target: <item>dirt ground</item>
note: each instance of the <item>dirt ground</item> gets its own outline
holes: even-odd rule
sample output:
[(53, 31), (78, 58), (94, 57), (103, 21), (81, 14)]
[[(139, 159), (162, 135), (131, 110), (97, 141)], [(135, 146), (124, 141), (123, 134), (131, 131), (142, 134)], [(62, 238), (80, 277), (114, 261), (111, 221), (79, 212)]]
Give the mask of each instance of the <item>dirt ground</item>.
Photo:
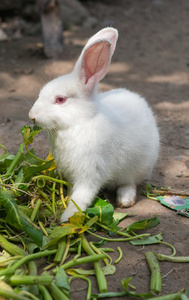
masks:
[[(77, 58), (88, 38), (100, 29), (108, 25), (116, 27), (119, 31), (119, 41), (108, 73), (100, 85), (100, 90), (123, 87), (136, 92), (146, 98), (156, 114), (161, 136), (161, 150), (158, 162), (150, 183), (157, 186), (169, 186), (177, 190), (189, 192), (189, 181), (187, 177), (177, 177), (182, 174), (189, 174), (189, 56), (189, 0), (135, 0), (121, 1), (103, 1), (89, 2), (85, 4), (92, 15), (98, 19), (98, 25), (92, 29), (80, 28), (64, 32), (65, 50), (62, 58), (54, 60), (44, 58), (38, 45), (41, 41), (40, 36), (25, 36), (20, 39), (0, 43), (0, 143), (7, 147), (9, 152), (16, 153), (22, 138), (20, 132), (22, 125), (29, 124), (28, 112), (40, 89), (46, 82), (57, 76), (71, 71)], [(189, 219), (178, 215), (173, 211), (166, 208), (157, 202), (148, 199), (141, 195), (139, 186), (137, 203), (133, 208), (125, 209), (116, 209), (116, 211), (132, 212), (133, 216), (125, 220), (122, 225), (126, 226), (132, 222), (151, 217), (156, 214), (160, 220), (160, 225), (147, 231), (153, 235), (162, 232), (165, 241), (175, 246), (178, 256), (189, 256)], [(115, 248), (119, 245), (123, 251), (123, 258), (117, 266), (116, 274), (108, 277), (109, 291), (122, 291), (120, 280), (124, 277), (133, 276), (132, 284), (136, 287), (138, 292), (145, 292), (149, 290), (150, 274), (144, 258), (145, 251), (151, 250), (167, 254), (171, 253), (170, 249), (163, 245), (157, 245), (145, 247), (132, 246), (127, 243), (112, 243), (111, 247)], [(189, 280), (188, 275), (188, 264), (162, 262), (160, 265), (163, 278), (163, 294), (179, 291), (182, 287), (188, 289)], [(45, 134), (41, 133), (36, 139), (35, 148), (38, 155), (45, 158), (48, 151)], [(85, 283), (79, 284), (74, 281), (72, 299), (85, 299), (84, 291), (78, 291), (77, 286), (85, 286)], [(95, 280), (93, 280), (93, 291), (97, 291)], [(114, 252), (113, 258), (118, 257), (118, 252)]]

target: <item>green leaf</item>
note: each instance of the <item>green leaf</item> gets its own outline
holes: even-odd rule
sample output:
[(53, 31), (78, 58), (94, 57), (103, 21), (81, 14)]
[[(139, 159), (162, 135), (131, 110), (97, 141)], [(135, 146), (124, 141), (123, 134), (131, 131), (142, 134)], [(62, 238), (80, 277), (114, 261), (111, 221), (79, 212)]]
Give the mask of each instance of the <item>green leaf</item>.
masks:
[(132, 277), (128, 277), (130, 278), (124, 278), (121, 280), (121, 284), (125, 291), (126, 290), (127, 290), (128, 285), (132, 279)]
[(75, 214), (71, 217), (69, 218), (69, 222), (67, 223), (62, 223), (61, 226), (58, 226), (54, 228), (50, 236), (53, 239), (45, 245), (45, 248), (49, 247), (55, 244), (63, 237), (70, 234), (81, 233), (85, 231), (86, 230), (84, 226), (83, 227), (83, 223), (85, 219), (85, 214), (81, 212), (75, 212)]
[(84, 213), (80, 212), (75, 212), (74, 215), (69, 218), (69, 223), (65, 223), (66, 224), (63, 224), (61, 225), (65, 227), (70, 223), (71, 224), (76, 227), (78, 228), (79, 227), (83, 227), (83, 226), (85, 219), (86, 218)]
[(55, 278), (56, 282), (56, 284), (59, 288), (64, 289), (66, 289), (68, 291), (70, 290), (70, 286), (68, 277), (64, 269), (63, 269), (59, 267), (57, 267), (56, 270), (57, 270)]
[[(85, 270), (81, 268), (77, 268), (75, 269), (67, 269), (66, 272), (70, 275), (82, 275), (87, 276), (92, 275), (96, 275), (96, 273), (94, 269), (90, 270)], [(110, 265), (109, 263), (109, 265), (102, 267), (103, 274), (106, 275), (113, 275), (116, 271), (116, 267), (114, 265)]]
[(8, 153), (5, 153), (0, 159), (0, 171), (1, 173), (8, 168), (14, 159), (15, 157), (15, 155), (12, 155)]
[(69, 218), (69, 222), (65, 223), (62, 223), (61, 226), (58, 226), (54, 228), (50, 236), (50, 238), (52, 238), (53, 239), (44, 246), (45, 248), (48, 247), (49, 247), (55, 244), (57, 244), (58, 241), (65, 236), (71, 234), (78, 234), (84, 232), (88, 229), (97, 221), (98, 217), (96, 216), (88, 221), (84, 226), (84, 224), (86, 217), (84, 213), (80, 212), (75, 212), (73, 216)]
[(30, 145), (33, 141), (34, 136), (38, 134), (42, 129), (40, 127), (36, 126), (32, 127), (34, 128), (32, 130), (31, 127), (27, 125), (25, 126), (21, 129), (21, 132), (23, 136), (23, 138), (25, 145)]
[(126, 293), (126, 295), (137, 298), (146, 299), (148, 299), (152, 297), (154, 295), (150, 292), (148, 293), (144, 293), (138, 294), (136, 292), (132, 292), (128, 290), (129, 284), (130, 286), (130, 282), (132, 279), (132, 277), (128, 277), (130, 278), (124, 278), (121, 280), (121, 284)]
[(113, 218), (116, 220), (114, 221), (118, 221), (118, 223), (129, 215), (131, 215), (129, 213), (115, 212), (114, 211)]
[(116, 267), (114, 265), (110, 265), (109, 263), (109, 265), (102, 267), (102, 268), (104, 275), (113, 275), (116, 271)]
[(145, 219), (138, 222), (136, 222), (130, 225), (122, 231), (125, 232), (129, 232), (137, 230), (149, 229), (153, 227), (154, 227), (160, 223), (160, 221), (157, 217), (157, 216), (152, 217), (154, 218), (149, 219)]
[(150, 193), (150, 192), (152, 189), (153, 188), (151, 184), (150, 183), (146, 183), (145, 188), (145, 190), (146, 194)]
[(16, 229), (24, 231), (31, 237), (36, 244), (40, 247), (42, 246), (42, 241), (43, 235), (42, 231), (37, 228), (29, 219), (20, 212), (16, 204), (13, 196), (13, 192), (9, 190), (4, 191), (3, 189), (1, 192), (0, 190), (0, 205), (4, 207), (7, 215), (5, 221), (9, 224), (15, 227)]
[(148, 237), (143, 239), (137, 239), (129, 242), (133, 245), (145, 245), (154, 244), (158, 243), (163, 240), (162, 234), (160, 233), (152, 237)]
[(16, 191), (15, 189), (16, 196), (19, 196), (29, 188), (29, 182), (28, 184), (24, 183), (24, 174), (23, 169), (20, 169), (20, 170), (16, 177), (14, 186), (18, 189)]
[(42, 163), (42, 161), (40, 161), (34, 157), (30, 155), (33, 154), (35, 157), (35, 153), (33, 148), (29, 150), (31, 151), (29, 152), (24, 153), (24, 154), (21, 159), (20, 161), (21, 165), (23, 162), (24, 166), (26, 166), (30, 167), (32, 165), (41, 165)]
[(24, 178), (24, 176), (23, 169), (21, 169), (17, 175), (15, 182), (16, 183), (22, 183)]
[(91, 217), (98, 216), (98, 218), (99, 222), (109, 227), (115, 223), (113, 216), (114, 212), (114, 210), (113, 206), (109, 203), (108, 203), (104, 200), (100, 198), (96, 198), (94, 203), (93, 206), (93, 207), (88, 208), (87, 211), (88, 216)]
[(25, 181), (26, 183), (30, 181), (33, 176), (40, 173), (45, 170), (48, 170), (49, 169), (51, 165), (54, 160), (50, 160), (52, 161), (49, 161), (45, 163), (41, 163), (41, 165), (23, 167)]
[(94, 269), (90, 270), (85, 270), (81, 268), (78, 268), (74, 269), (67, 269), (66, 272), (70, 275), (74, 276), (75, 275), (82, 275), (84, 276), (95, 275), (95, 271)]

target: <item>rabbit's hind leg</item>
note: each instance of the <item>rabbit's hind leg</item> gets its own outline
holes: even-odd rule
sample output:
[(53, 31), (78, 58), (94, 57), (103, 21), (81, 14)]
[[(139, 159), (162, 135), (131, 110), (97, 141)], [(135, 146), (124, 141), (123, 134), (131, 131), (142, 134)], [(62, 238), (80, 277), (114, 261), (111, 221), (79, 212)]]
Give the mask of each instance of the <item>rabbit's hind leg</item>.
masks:
[(120, 207), (129, 207), (134, 205), (136, 201), (136, 185), (132, 184), (133, 185), (124, 185), (120, 186), (117, 190), (117, 200), (116, 198), (117, 206)]

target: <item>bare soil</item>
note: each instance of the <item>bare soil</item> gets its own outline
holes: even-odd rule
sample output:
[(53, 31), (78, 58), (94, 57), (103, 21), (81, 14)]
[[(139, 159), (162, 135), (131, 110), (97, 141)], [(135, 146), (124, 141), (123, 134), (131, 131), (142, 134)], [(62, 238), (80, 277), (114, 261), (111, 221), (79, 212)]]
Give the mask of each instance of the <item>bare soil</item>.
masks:
[[(71, 71), (77, 58), (88, 38), (100, 29), (108, 25), (115, 26), (119, 31), (120, 36), (110, 69), (107, 75), (99, 86), (100, 90), (123, 87), (138, 93), (147, 99), (156, 116), (161, 136), (161, 150), (158, 162), (150, 183), (157, 186), (167, 186), (182, 191), (189, 191), (189, 181), (187, 177), (177, 177), (182, 174), (189, 174), (189, 52), (189, 0), (141, 0), (121, 1), (103, 1), (89, 2), (85, 4), (92, 15), (98, 19), (98, 25), (92, 29), (80, 28), (64, 32), (65, 46), (63, 57), (55, 60), (44, 58), (39, 46), (41, 40), (40, 36), (25, 36), (20, 39), (0, 43), (0, 143), (6, 146), (9, 152), (16, 153), (22, 138), (20, 132), (22, 125), (29, 124), (28, 112), (40, 89), (46, 82), (55, 77)], [(155, 228), (148, 230), (152, 235), (162, 232), (165, 241), (175, 246), (178, 256), (189, 256), (189, 219), (179, 215), (158, 203), (141, 195), (141, 187), (139, 187), (137, 203), (134, 207), (127, 209), (114, 209), (118, 211), (131, 212), (133, 216), (123, 221), (122, 225), (126, 227), (130, 223), (157, 215), (161, 223)], [(127, 243), (111, 243), (112, 248), (119, 246), (123, 249), (123, 258), (117, 266), (116, 274), (108, 277), (108, 285), (109, 291), (122, 291), (120, 280), (124, 277), (133, 276), (132, 284), (137, 287), (137, 292), (144, 292), (149, 291), (150, 273), (144, 257), (144, 253), (151, 250), (167, 254), (171, 253), (170, 249), (163, 245), (158, 245), (142, 247), (134, 246)], [(183, 288), (188, 288), (189, 281), (188, 274), (188, 264), (162, 262), (160, 265), (163, 278), (163, 289), (162, 294), (176, 292)], [(48, 150), (45, 133), (41, 133), (36, 139), (35, 147), (37, 154), (42, 157), (46, 157)], [(79, 283), (75, 281), (72, 285), (72, 299), (84, 299), (85, 291), (78, 291), (78, 287), (86, 286), (85, 282)], [(96, 282), (93, 278), (93, 292), (97, 290)], [(114, 252), (113, 259), (118, 258), (118, 252)]]

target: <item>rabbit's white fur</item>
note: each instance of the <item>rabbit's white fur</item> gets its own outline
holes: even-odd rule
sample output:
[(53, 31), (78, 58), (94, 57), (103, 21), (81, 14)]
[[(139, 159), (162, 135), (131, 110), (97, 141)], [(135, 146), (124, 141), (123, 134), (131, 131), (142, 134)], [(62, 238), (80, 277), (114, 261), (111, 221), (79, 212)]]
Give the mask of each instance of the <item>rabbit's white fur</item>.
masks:
[[(117, 188), (117, 202), (119, 206), (124, 207), (134, 205), (136, 197), (136, 185), (150, 176), (158, 157), (159, 147), (159, 134), (154, 116), (146, 101), (138, 95), (125, 89), (117, 89), (98, 94), (97, 89), (97, 84), (105, 75), (109, 66), (112, 55), (114, 51), (118, 35), (117, 30), (112, 28), (104, 28), (90, 39), (81, 54), (72, 73), (57, 78), (47, 84), (41, 91), (38, 99), (30, 111), (29, 116), (37, 124), (43, 128), (48, 130), (49, 142), (53, 155), (60, 170), (68, 181), (73, 184), (72, 192), (70, 198), (74, 200), (83, 211), (92, 203), (94, 198), (103, 186)], [(61, 221), (66, 221), (77, 209), (71, 201), (62, 216)], [(55, 98), (60, 95), (66, 97), (66, 102), (62, 104), (55, 103)]]

